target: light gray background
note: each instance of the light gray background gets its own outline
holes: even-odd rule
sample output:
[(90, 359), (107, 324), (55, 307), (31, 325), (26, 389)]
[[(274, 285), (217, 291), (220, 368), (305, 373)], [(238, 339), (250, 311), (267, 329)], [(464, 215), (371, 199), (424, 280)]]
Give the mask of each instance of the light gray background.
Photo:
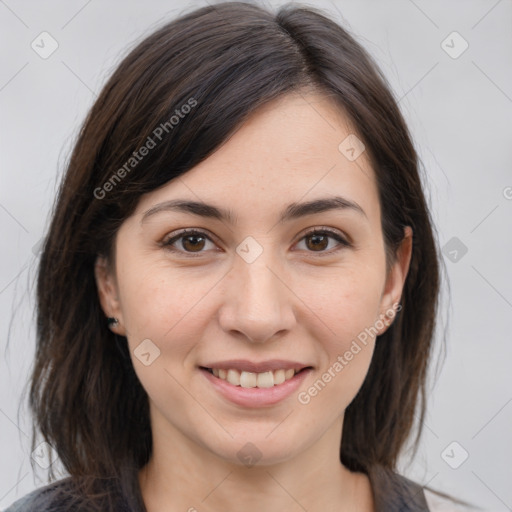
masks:
[[(376, 59), (391, 83), (410, 126), (425, 169), (425, 183), (442, 247), (455, 237), (469, 249), (454, 262), (453, 246), (446, 249), (447, 279), (443, 291), (438, 342), (445, 333), (448, 347), (445, 363), (437, 377), (432, 371), (429, 410), (418, 455), (411, 465), (404, 458), (400, 469), (413, 479), (454, 494), (494, 511), (512, 510), (512, 434), (511, 338), (512, 286), (510, 267), (512, 235), (512, 1), (487, 1), (349, 1), (335, 0), (308, 3), (325, 9), (341, 24), (351, 30)], [(0, 509), (44, 482), (44, 470), (31, 473), (29, 439), (31, 423), (24, 407), (18, 416), (18, 405), (34, 355), (33, 284), (38, 242), (45, 231), (56, 186), (78, 128), (100, 89), (127, 48), (170, 18), (207, 2), (57, 1), (0, 0), (0, 152), (1, 156), (0, 209), (1, 240), (0, 267)], [(49, 32), (60, 46), (48, 59), (42, 59), (30, 46), (43, 30)], [(456, 59), (447, 54), (441, 43), (455, 30), (469, 43), (469, 48)], [(452, 52), (462, 48), (462, 40), (451, 37), (443, 44), (453, 46)], [(450, 468), (464, 456), (464, 449), (470, 456), (458, 469)], [(456, 446), (444, 451), (455, 440)]]

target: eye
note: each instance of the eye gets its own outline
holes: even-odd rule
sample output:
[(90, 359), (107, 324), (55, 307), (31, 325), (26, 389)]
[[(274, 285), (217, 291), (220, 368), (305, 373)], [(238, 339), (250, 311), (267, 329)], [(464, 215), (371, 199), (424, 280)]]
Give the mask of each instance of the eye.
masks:
[[(317, 252), (325, 254), (331, 254), (339, 250), (344, 247), (350, 247), (351, 244), (346, 240), (336, 231), (326, 228), (315, 228), (304, 235), (300, 242), (305, 241), (306, 250), (309, 252)], [(329, 247), (330, 242), (334, 240), (337, 244), (329, 250), (325, 250)]]
[(209, 236), (203, 231), (188, 229), (189, 230), (184, 230), (172, 237), (163, 241), (161, 245), (174, 252), (196, 253), (200, 254), (207, 245), (208, 242), (214, 245)]
[[(161, 245), (174, 252), (192, 255), (199, 255), (207, 250), (208, 243), (212, 244), (211, 248), (215, 248), (215, 244), (208, 235), (203, 231), (192, 229), (186, 229), (163, 241)], [(346, 240), (336, 231), (326, 228), (315, 228), (304, 235), (299, 243), (305, 240), (306, 251), (324, 254), (331, 254), (339, 250), (344, 247), (349, 247), (352, 245)], [(327, 249), (333, 240), (335, 241), (334, 248)]]

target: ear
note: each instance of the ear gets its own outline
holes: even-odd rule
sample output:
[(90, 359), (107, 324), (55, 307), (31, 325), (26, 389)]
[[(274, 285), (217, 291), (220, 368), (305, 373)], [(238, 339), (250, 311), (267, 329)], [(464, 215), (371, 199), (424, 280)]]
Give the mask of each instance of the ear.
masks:
[(412, 254), (413, 232), (411, 226), (405, 226), (404, 231), (404, 237), (396, 253), (396, 259), (388, 273), (383, 293), (381, 298), (380, 311), (380, 318), (385, 326), (378, 331), (378, 335), (383, 334), (388, 328), (394, 320), (401, 297), (406, 277), (408, 272)]
[(103, 311), (106, 317), (113, 317), (118, 319), (118, 323), (110, 326), (111, 330), (117, 334), (126, 336), (122, 311), (118, 295), (118, 288), (114, 273), (111, 268), (106, 258), (102, 256), (98, 256), (96, 260), (94, 270), (100, 303)]

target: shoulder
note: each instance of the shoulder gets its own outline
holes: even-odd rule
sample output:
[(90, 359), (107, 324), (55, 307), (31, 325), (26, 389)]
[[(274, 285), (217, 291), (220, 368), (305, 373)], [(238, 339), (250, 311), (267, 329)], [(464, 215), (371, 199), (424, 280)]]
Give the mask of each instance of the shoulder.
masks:
[(475, 512), (476, 508), (467, 503), (424, 486), (381, 466), (375, 466), (369, 471), (369, 475), (373, 490), (376, 512)]
[(65, 478), (49, 484), (43, 487), (38, 488), (14, 502), (11, 506), (7, 508), (4, 512), (32, 512), (36, 510), (39, 512), (64, 512), (66, 509), (64, 507), (66, 500), (67, 492), (70, 487), (71, 478)]

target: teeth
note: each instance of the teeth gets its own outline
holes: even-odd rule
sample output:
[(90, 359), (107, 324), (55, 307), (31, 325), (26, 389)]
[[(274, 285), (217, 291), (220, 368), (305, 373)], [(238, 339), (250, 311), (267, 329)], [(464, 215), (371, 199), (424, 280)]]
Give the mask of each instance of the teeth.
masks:
[(246, 372), (244, 371), (240, 373), (240, 379), (239, 377), (240, 386), (246, 388), (251, 388), (256, 387), (258, 375), (256, 373)]
[(257, 373), (235, 370), (237, 369), (212, 369), (212, 373), (217, 377), (230, 383), (235, 386), (240, 386), (246, 388), (252, 388), (256, 387), (261, 388), (269, 388), (282, 383), (290, 379), (300, 370), (288, 369), (287, 370), (281, 369), (274, 371), (269, 371), (261, 373)]
[(286, 371), (281, 369), (273, 372), (274, 385), (278, 385), (282, 383), (286, 380)]
[(274, 385), (274, 376), (272, 371), (268, 371), (266, 372), (257, 374), (257, 380), (256, 384), (258, 388), (266, 388), (273, 387)]
[(227, 372), (226, 380), (231, 384), (235, 385), (236, 386), (240, 385), (240, 374), (237, 370), (231, 369), (230, 368)]

